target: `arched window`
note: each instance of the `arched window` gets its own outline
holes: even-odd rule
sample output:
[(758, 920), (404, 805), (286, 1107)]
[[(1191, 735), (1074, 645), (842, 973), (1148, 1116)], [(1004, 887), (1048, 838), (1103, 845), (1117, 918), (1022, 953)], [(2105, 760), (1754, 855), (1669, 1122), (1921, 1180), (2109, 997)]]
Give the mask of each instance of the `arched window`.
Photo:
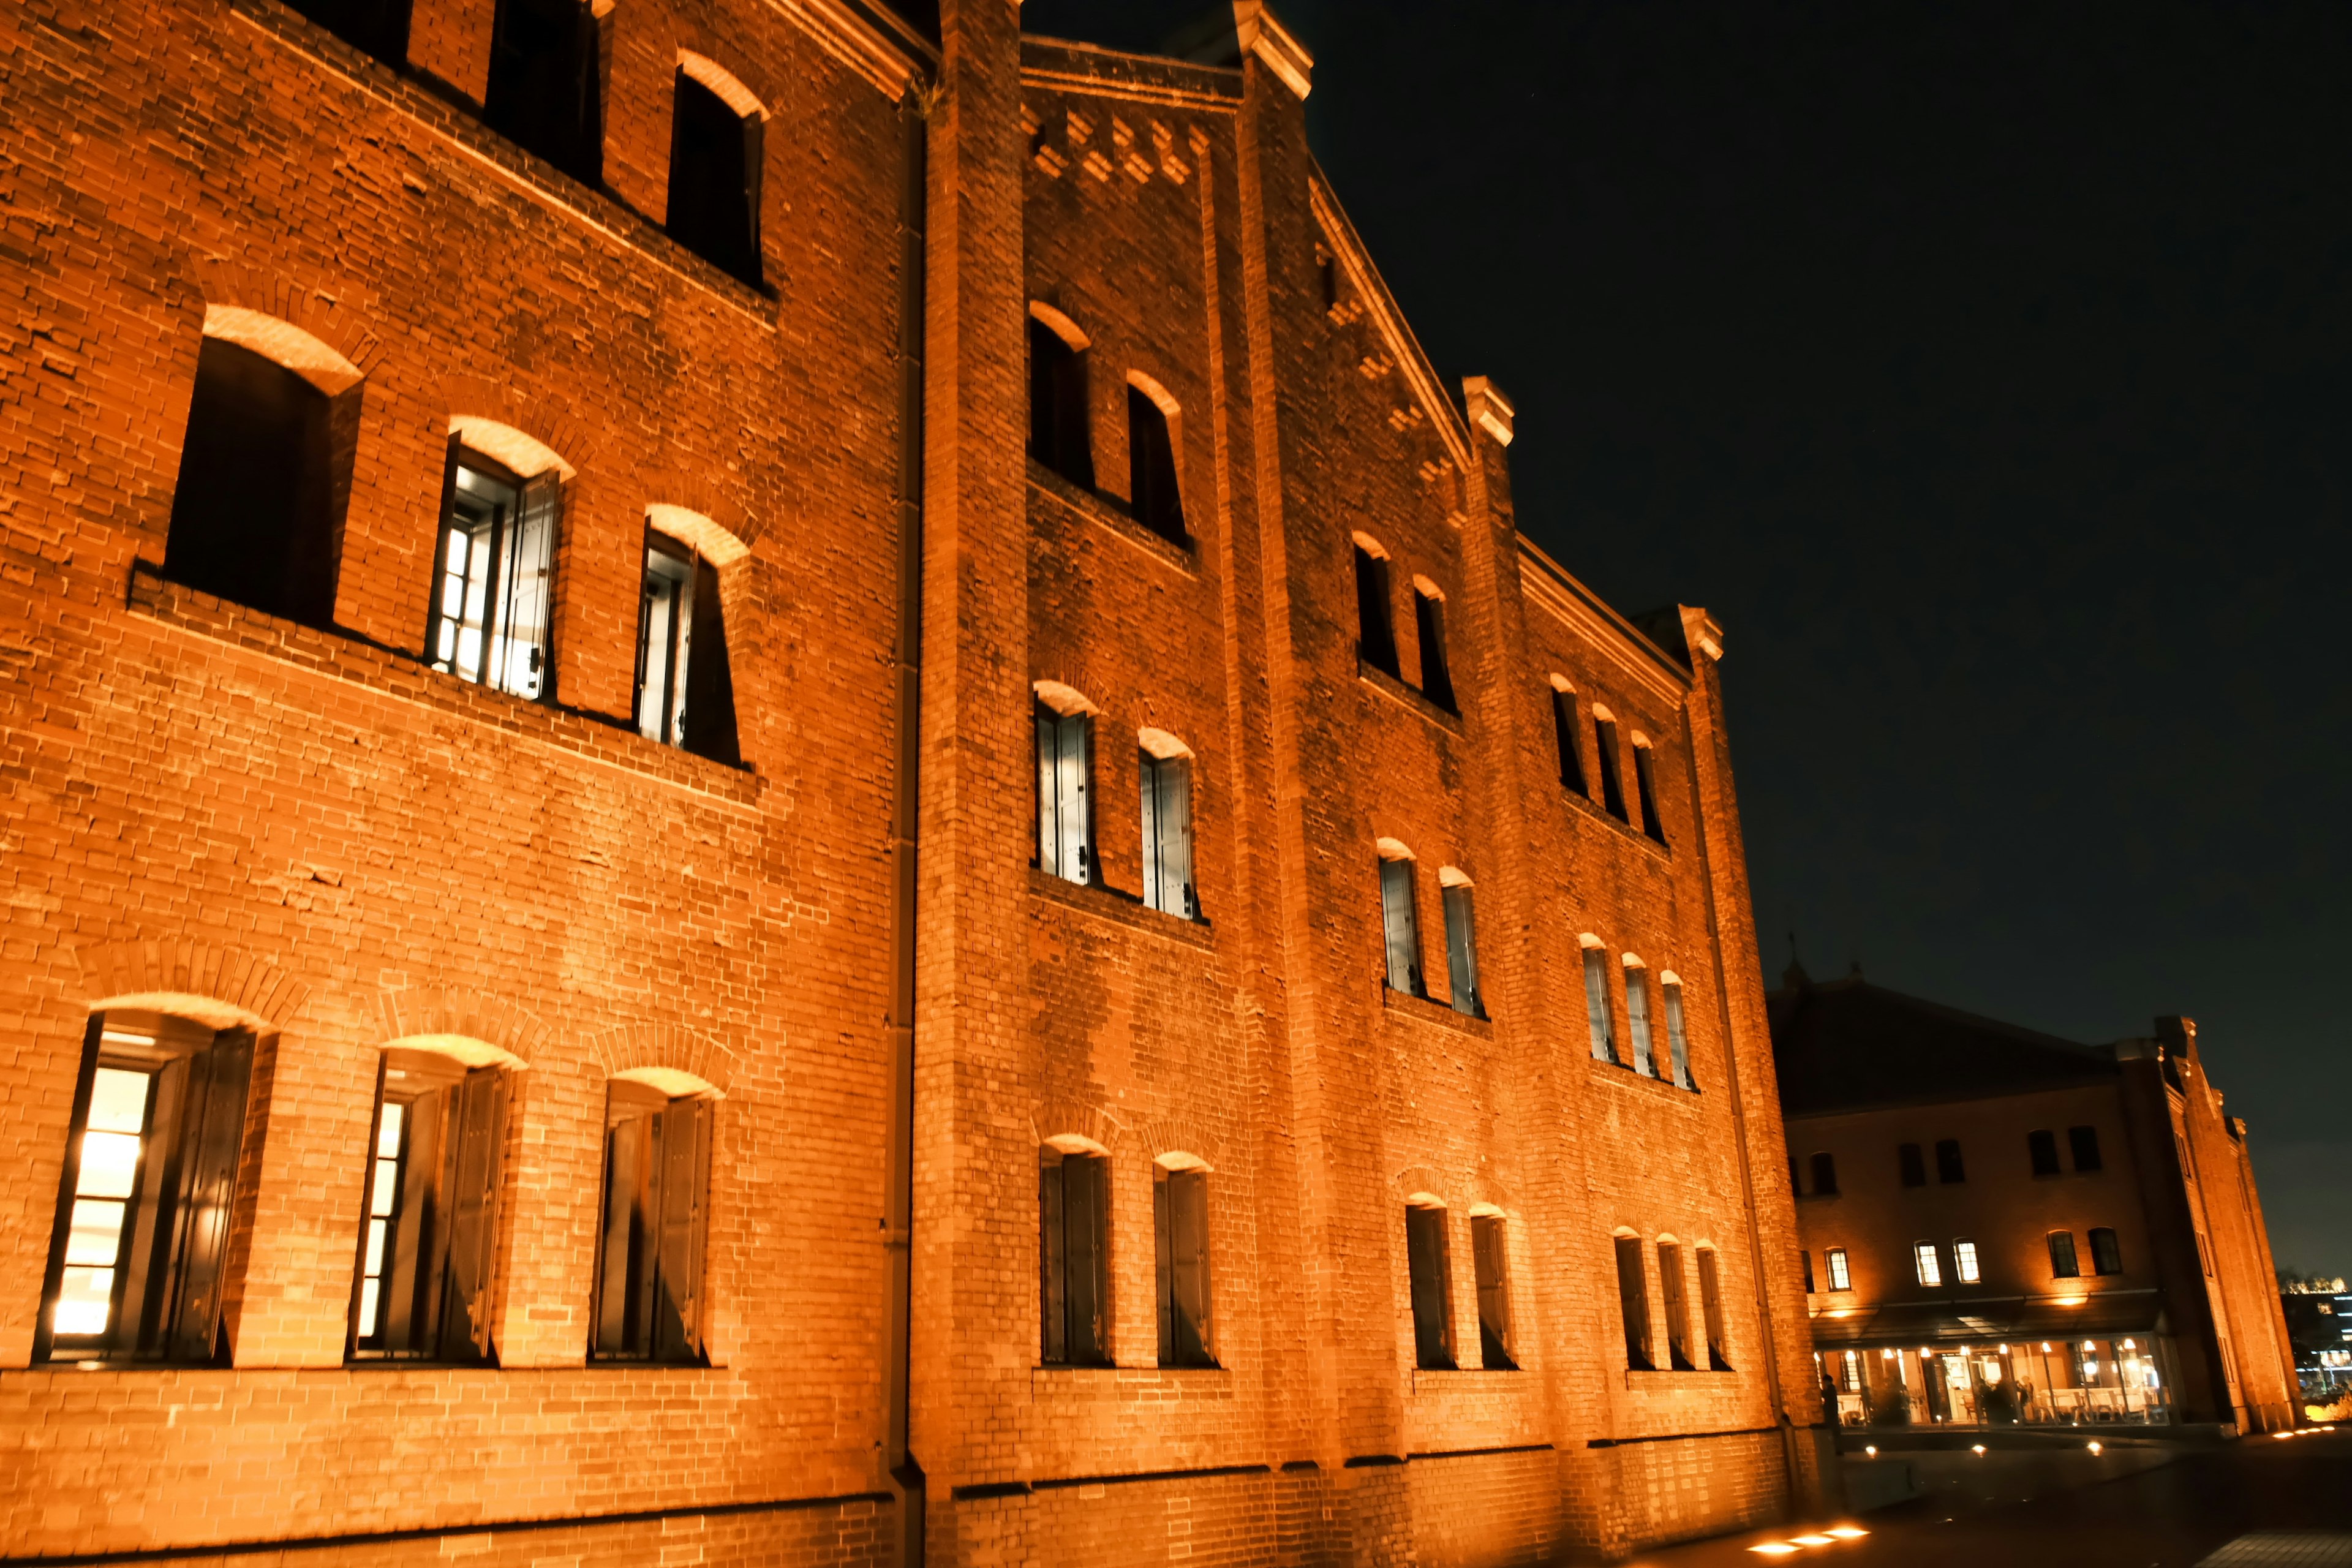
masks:
[(1588, 932), (1580, 936), (1585, 981), (1591, 1053), (1594, 1059), (1615, 1064), (1620, 1063), (1615, 1042), (1605, 952), (1599, 939)]
[(1689, 1090), (1696, 1088), (1689, 1062), (1689, 1050), (1685, 1021), (1682, 984), (1675, 973), (1670, 970), (1661, 973), (1660, 983), (1668, 1037), (1673, 1081), (1679, 1087)]
[(1065, 314), (1041, 304), (1033, 304), (1028, 331), (1030, 385), (1030, 456), (1076, 486), (1091, 491), (1094, 485), (1085, 338)]
[(1192, 820), (1192, 753), (1173, 735), (1149, 727), (1139, 733), (1139, 765), (1143, 864), (1143, 900), (1149, 908), (1190, 920), (1198, 918), (1198, 903), (1194, 887)]
[(33, 1360), (211, 1364), (221, 1351), (221, 1305), (228, 1282), (230, 1227), (246, 1130), (256, 1037), (245, 1027), (215, 1029), (173, 1015), (110, 1009), (91, 1016), (85, 1036)]
[(232, 306), (208, 310), (174, 494), (163, 568), (166, 577), (242, 605), (320, 627), (331, 624), (360, 404), (360, 372), (332, 348), (289, 323)]
[(1137, 521), (1161, 536), (1180, 544), (1187, 540), (1176, 454), (1179, 406), (1166, 390), (1140, 373), (1130, 372), (1127, 394), (1131, 509)]
[(1386, 552), (1365, 534), (1354, 535), (1354, 568), (1359, 621), (1358, 655), (1360, 662), (1401, 679), (1401, 669), (1391, 615), (1389, 568)]
[(375, 1116), (368, 1145), (361, 1265), (354, 1281), (349, 1352), (352, 1360), (408, 1360), (456, 1364), (490, 1364), (496, 1356), (491, 1310), (498, 1253), (510, 1068), (520, 1065), (511, 1055), (482, 1042), (435, 1036), (394, 1042), (381, 1053)]
[(1654, 1370), (1652, 1325), (1643, 1247), (1640, 1237), (1622, 1227), (1613, 1239), (1622, 1318), (1628, 1367), (1633, 1370)]
[(1681, 1245), (1672, 1237), (1660, 1237), (1656, 1247), (1660, 1274), (1671, 1371), (1696, 1371), (1691, 1353), (1687, 1289)]
[(1444, 638), (1444, 598), (1433, 584), (1426, 578), (1415, 578), (1414, 604), (1421, 663), (1421, 691), (1431, 702), (1452, 713), (1458, 707), (1451, 679)]
[(1507, 1221), (1500, 1210), (1486, 1205), (1473, 1210), (1471, 1221), (1480, 1331), (1482, 1369), (1491, 1371), (1518, 1370), (1513, 1348)]
[(1633, 1070), (1645, 1076), (1657, 1077), (1650, 1010), (1646, 969), (1635, 955), (1624, 954), (1622, 960), (1628, 1014), (1628, 1032)]
[(1451, 1310), (1450, 1266), (1446, 1208), (1430, 1194), (1417, 1194), (1408, 1201), (1405, 1212), (1410, 1297), (1415, 1333), (1416, 1365), (1424, 1370), (1454, 1370), (1456, 1366)]
[(1667, 842), (1657, 805), (1653, 767), (1653, 747), (1647, 737), (1636, 731), (1633, 736), (1638, 801), (1642, 814), (1643, 832), (1663, 847)]
[(490, 125), (527, 150), (589, 185), (601, 184), (603, 128), (600, 29), (594, 8), (583, 0), (497, 0), (484, 113)]
[(1593, 709), (1597, 759), (1602, 789), (1603, 808), (1622, 821), (1629, 821), (1622, 781), (1617, 727), (1613, 716), (1607, 708), (1596, 705)]
[(714, 1100), (707, 1085), (646, 1082), (625, 1077), (609, 1084), (604, 1138), (604, 1190), (598, 1247), (597, 1291), (591, 1352), (599, 1360), (695, 1363), (703, 1360), (706, 1322), (703, 1281)]
[(1474, 1016), (1486, 1016), (1478, 982), (1472, 882), (1465, 873), (1451, 866), (1440, 868), (1440, 879), (1448, 952), (1451, 1005), (1454, 1011)]
[(1035, 769), (1038, 817), (1037, 864), (1049, 875), (1085, 885), (1099, 885), (1100, 878), (1093, 846), (1090, 784), (1092, 752), (1093, 705), (1073, 689), (1056, 682), (1040, 681), (1034, 685)]
[(426, 659), (432, 668), (527, 699), (548, 700), (554, 694), (551, 636), (553, 573), (562, 485), (570, 468), (550, 449), (520, 432), (482, 418), (454, 417), (444, 488), (443, 520), (426, 631)]
[(1733, 1370), (1727, 1352), (1722, 1294), (1716, 1249), (1702, 1241), (1696, 1249), (1702, 1308), (1707, 1341), (1709, 1370), (1721, 1372)]
[(1589, 793), (1580, 754), (1579, 737), (1580, 727), (1576, 692), (1564, 678), (1556, 675), (1551, 678), (1551, 698), (1559, 778), (1564, 786), (1580, 795)]
[(414, 0), (290, 0), (296, 9), (372, 56), (395, 67), (405, 63)]
[(1109, 1192), (1107, 1152), (1073, 1135), (1046, 1142), (1039, 1150), (1041, 1304), (1041, 1361), (1046, 1364), (1101, 1365), (1109, 1363), (1108, 1253)]
[(732, 766), (740, 763), (730, 658), (716, 566), (689, 543), (648, 521), (637, 645), (635, 719), (644, 736)]
[(1385, 949), (1385, 982), (1389, 988), (1417, 996), (1426, 995), (1420, 961), (1412, 855), (1402, 844), (1391, 839), (1381, 839), (1378, 845), (1380, 886)]
[(759, 103), (732, 76), (699, 56), (683, 58), (675, 78), (673, 124), (666, 226), (672, 238), (741, 280), (757, 287), (762, 280), (760, 221), (764, 116)]
[(1155, 1265), (1158, 1289), (1159, 1361), (1161, 1366), (1214, 1367), (1209, 1252), (1209, 1167), (1195, 1156), (1180, 1153), (1158, 1156), (1154, 1165)]

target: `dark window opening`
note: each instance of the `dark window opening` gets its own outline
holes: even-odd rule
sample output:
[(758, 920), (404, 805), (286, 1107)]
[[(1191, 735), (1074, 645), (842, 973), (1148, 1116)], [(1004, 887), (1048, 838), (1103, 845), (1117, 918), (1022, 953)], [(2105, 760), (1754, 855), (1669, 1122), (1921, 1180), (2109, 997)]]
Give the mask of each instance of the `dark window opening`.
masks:
[(247, 1030), (212, 1031), (171, 1016), (111, 1012), (90, 1018), (79, 1067), (33, 1354), (35, 1363), (94, 1361), (201, 1365), (220, 1363), (226, 1354), (221, 1307), (231, 1268), (230, 1230), (241, 1163), (256, 1041)]
[(493, 25), (491, 57), (483, 112), (492, 127), (525, 149), (585, 184), (600, 184), (603, 147), (601, 30), (589, 5), (580, 0), (498, 0)]
[(1450, 1272), (1445, 1209), (1418, 1205), (1406, 1207), (1406, 1218), (1411, 1303), (1414, 1324), (1417, 1366), (1425, 1370), (1451, 1370), (1456, 1367), (1451, 1311)]
[(2097, 1172), (2103, 1168), (2097, 1129), (2092, 1126), (2074, 1126), (2068, 1129), (2068, 1137), (2074, 1170), (2079, 1173)]
[(369, 1152), (364, 1218), (351, 1330), (351, 1354), (354, 1360), (408, 1360), (456, 1364), (494, 1364), (496, 1357), (490, 1307), (497, 1253), (509, 1085), (504, 1072), (495, 1065), (468, 1069), (451, 1058), (429, 1053), (394, 1049), (383, 1054)]
[(760, 227), (762, 118), (756, 113), (743, 114), (681, 68), (677, 74), (666, 229), (674, 239), (742, 281), (757, 288), (762, 280)]
[(1712, 1247), (1699, 1247), (1697, 1257), (1703, 1312), (1707, 1341), (1709, 1370), (1721, 1372), (1733, 1370), (1727, 1355), (1721, 1289), (1716, 1254)]
[(1916, 1143), (1906, 1142), (1897, 1146), (1901, 1184), (1906, 1187), (1921, 1187), (1927, 1184), (1926, 1168), (1922, 1146)]
[(1804, 1289), (1807, 1294), (1816, 1293), (1816, 1279), (1811, 1254), (1806, 1250), (1800, 1250), (1799, 1255)]
[(388, 64), (398, 66), (406, 63), (413, 0), (290, 0), (293, 7), (366, 53)]
[(1442, 897), (1446, 932), (1452, 1007), (1456, 1012), (1477, 1017), (1486, 1016), (1478, 985), (1472, 890), (1466, 884), (1444, 887)]
[(1412, 861), (1402, 858), (1383, 858), (1380, 863), (1380, 880), (1385, 946), (1385, 984), (1391, 989), (1417, 996), (1427, 995), (1421, 970)]
[(1187, 539), (1172, 435), (1168, 414), (1141, 388), (1129, 384), (1127, 401), (1130, 473), (1129, 477), (1131, 514), (1149, 530), (1176, 543), (1185, 543)]
[(1636, 745), (1634, 755), (1638, 802), (1643, 815), (1643, 829), (1645, 835), (1663, 847), (1667, 841), (1657, 805), (1653, 769), (1653, 752), (1651, 747)]
[(238, 604), (318, 627), (331, 626), (361, 394), (357, 385), (331, 398), (299, 374), (239, 344), (208, 335), (203, 341), (173, 503), (163, 570), (167, 578)]
[(1196, 1168), (1176, 1171), (1155, 1166), (1154, 1185), (1155, 1234), (1159, 1313), (1159, 1363), (1163, 1366), (1210, 1367), (1217, 1365), (1213, 1352), (1206, 1172)]
[(2032, 1173), (2036, 1176), (2047, 1176), (2061, 1173), (2061, 1168), (2055, 1133), (2049, 1130), (2035, 1130), (2029, 1132), (2029, 1152)]
[(1688, 1304), (1681, 1247), (1678, 1244), (1661, 1242), (1657, 1249), (1666, 1324), (1670, 1369), (1676, 1371), (1697, 1370), (1691, 1353)]
[(637, 728), (646, 738), (730, 765), (740, 765), (736, 713), (717, 569), (689, 548), (648, 527), (638, 627), (635, 714)]
[(1507, 1237), (1504, 1219), (1496, 1215), (1473, 1215), (1472, 1223), (1481, 1345), (1481, 1365), (1484, 1370), (1518, 1370), (1512, 1350)]
[(1091, 490), (1095, 482), (1090, 439), (1086, 357), (1045, 322), (1033, 316), (1028, 328), (1030, 389), (1030, 456), (1081, 489)]
[(1109, 1365), (1108, 1240), (1108, 1160), (1088, 1152), (1064, 1152), (1047, 1144), (1040, 1149), (1042, 1361), (1048, 1364)]
[(1038, 816), (1038, 865), (1045, 873), (1084, 885), (1098, 885), (1092, 846), (1092, 823), (1090, 807), (1091, 716), (1083, 711), (1064, 715), (1040, 702), (1034, 708)]
[(1938, 1184), (1951, 1184), (1963, 1183), (1967, 1180), (1960, 1145), (1957, 1140), (1942, 1140), (1934, 1144)]
[(1433, 595), (1416, 590), (1414, 596), (1417, 632), (1421, 663), (1421, 690), (1431, 702), (1450, 712), (1457, 710), (1455, 694), (1451, 682), (1444, 641), (1443, 601)]
[(1317, 252), (1317, 262), (1323, 307), (1327, 313), (1338, 307), (1340, 297), (1340, 284), (1339, 266), (1335, 256), (1318, 245)]
[(1628, 821), (1628, 814), (1622, 784), (1616, 725), (1612, 720), (1596, 718), (1595, 724), (1598, 765), (1602, 787), (1603, 808), (1621, 821)]
[(426, 633), (426, 659), (432, 668), (530, 700), (551, 699), (553, 689), (551, 653), (552, 583), (561, 491), (560, 475), (553, 469), (528, 480), (452, 441), (446, 477), (443, 521)]
[(1353, 552), (1359, 622), (1359, 659), (1363, 663), (1401, 679), (1401, 668), (1391, 611), (1388, 562), (1358, 545)]
[(1809, 1160), (1813, 1195), (1836, 1195), (1839, 1191), (1833, 1154), (1823, 1152), (1816, 1152), (1811, 1155)]
[(1181, 756), (1164, 758), (1139, 750), (1143, 859), (1143, 900), (1147, 907), (1187, 920), (1198, 919), (1198, 905), (1193, 880), (1190, 788), (1190, 760)]
[(2118, 1275), (2124, 1271), (2116, 1233), (2112, 1228), (2097, 1227), (2089, 1230), (2089, 1239), (2095, 1274), (2102, 1276)]
[(605, 1140), (604, 1198), (599, 1243), (597, 1311), (593, 1352), (600, 1359), (699, 1363), (704, 1358), (703, 1285), (713, 1101), (700, 1097), (671, 1098), (646, 1086), (617, 1080), (609, 1087)]
[(2074, 1238), (2070, 1231), (2049, 1232), (2047, 1242), (2053, 1278), (2063, 1279), (2080, 1278), (2080, 1271)]
[(1634, 1370), (1655, 1370), (1652, 1351), (1652, 1329), (1643, 1243), (1637, 1237), (1616, 1237), (1614, 1247), (1621, 1311), (1628, 1367)]
[(1552, 694), (1552, 709), (1555, 724), (1555, 739), (1559, 760), (1559, 775), (1563, 785), (1579, 794), (1589, 794), (1579, 742), (1579, 721), (1575, 693), (1555, 689)]

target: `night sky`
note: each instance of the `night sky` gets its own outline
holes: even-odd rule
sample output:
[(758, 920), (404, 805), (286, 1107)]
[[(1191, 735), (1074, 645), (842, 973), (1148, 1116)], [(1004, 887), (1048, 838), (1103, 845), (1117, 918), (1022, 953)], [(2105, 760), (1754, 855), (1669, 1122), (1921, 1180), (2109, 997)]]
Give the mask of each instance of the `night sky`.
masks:
[[(2352, 1276), (2352, 1033), (2340, 995), (2352, 971), (2352, 700), (2343, 671), (2352, 524), (2352, 6), (2327, 5), (1819, 5), (1282, 0), (1276, 9), (1317, 58), (1308, 116), (1317, 153), (1442, 378), (1492, 374), (1518, 405), (1513, 461), (1521, 530), (1622, 609), (1702, 603), (1725, 624), (1730, 723), (1768, 974), (1798, 951), (1817, 979), (1845, 973), (2087, 1043), (2147, 1033), (2158, 1012), (2196, 1016), (2205, 1061), (2251, 1135), (2280, 1267)], [(1030, 31), (1150, 49), (1202, 7), (1143, 0), (1028, 0)]]

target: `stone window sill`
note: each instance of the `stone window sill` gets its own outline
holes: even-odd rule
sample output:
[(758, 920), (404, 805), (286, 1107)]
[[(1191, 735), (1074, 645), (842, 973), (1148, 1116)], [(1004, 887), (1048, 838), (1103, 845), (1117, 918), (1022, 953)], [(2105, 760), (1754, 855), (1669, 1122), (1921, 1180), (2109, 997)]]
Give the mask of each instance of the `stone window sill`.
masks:
[(1494, 1026), (1490, 1017), (1457, 1012), (1448, 1004), (1399, 991), (1383, 983), (1381, 990), (1385, 1010), (1443, 1026), (1457, 1029), (1482, 1038), (1492, 1039)]
[(1150, 935), (1204, 950), (1214, 946), (1212, 923), (1204, 918), (1189, 920), (1145, 906), (1139, 897), (1106, 886), (1078, 884), (1045, 872), (1033, 863), (1028, 869), (1033, 898)]
[(1429, 723), (1457, 737), (1464, 733), (1459, 713), (1440, 707), (1422, 693), (1384, 670), (1365, 662), (1360, 656), (1357, 662), (1357, 672), (1360, 679), (1406, 708)]
[(1139, 523), (1112, 500), (1082, 489), (1031, 457), (1026, 459), (1030, 490), (1057, 503), (1066, 510), (1107, 531), (1149, 556), (1192, 577), (1199, 576), (1195, 540), (1181, 543), (1167, 539)]

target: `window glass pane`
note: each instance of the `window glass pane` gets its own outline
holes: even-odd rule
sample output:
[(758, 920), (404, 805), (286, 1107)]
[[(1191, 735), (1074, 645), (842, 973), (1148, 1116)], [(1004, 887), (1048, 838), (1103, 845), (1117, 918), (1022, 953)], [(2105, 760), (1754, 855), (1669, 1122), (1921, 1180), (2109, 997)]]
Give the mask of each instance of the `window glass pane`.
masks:
[(400, 1104), (388, 1104), (383, 1107), (375, 1154), (380, 1158), (389, 1159), (397, 1157), (401, 1144), (401, 1133), (407, 1107)]
[(1935, 1246), (1930, 1243), (1918, 1243), (1915, 1248), (1918, 1281), (1923, 1285), (1937, 1286), (1942, 1283), (1940, 1265)]
[(1649, 1016), (1646, 977), (1643, 970), (1628, 967), (1625, 973), (1628, 1011), (1629, 1036), (1635, 1071), (1656, 1077)]
[(76, 1193), (77, 1197), (127, 1198), (132, 1194), (141, 1146), (139, 1137), (122, 1133), (94, 1131), (85, 1134)]
[(370, 1337), (377, 1331), (377, 1316), (381, 1295), (379, 1279), (369, 1277), (362, 1283), (359, 1331), (362, 1337)]
[(117, 1263), (120, 1239), (127, 1209), (123, 1202), (78, 1197), (72, 1206), (66, 1260), (68, 1265), (110, 1267)]
[(1585, 974), (1591, 1056), (1596, 1059), (1613, 1062), (1616, 1058), (1604, 956), (1599, 948), (1585, 948), (1584, 952)]
[(379, 1158), (374, 1162), (373, 1182), (369, 1212), (373, 1216), (380, 1218), (391, 1215), (394, 1204), (398, 1177), (397, 1158)]
[(641, 597), (637, 723), (641, 734), (658, 742), (677, 743), (682, 740), (690, 636), (691, 564), (658, 549), (647, 548)]
[(1977, 1250), (1974, 1243), (1969, 1240), (1958, 1240), (1954, 1243), (1954, 1255), (1958, 1279), (1964, 1283), (1977, 1283), (1979, 1278)]
[(115, 1274), (113, 1268), (68, 1268), (63, 1271), (60, 1290), (53, 1318), (53, 1331), (58, 1335), (92, 1335), (104, 1332), (109, 1323)]
[(1851, 1289), (1847, 1254), (1843, 1248), (1831, 1248), (1826, 1255), (1830, 1289), (1835, 1292)]
[(95, 1073), (87, 1127), (91, 1131), (139, 1134), (145, 1131), (145, 1107), (152, 1076), (144, 1072), (101, 1067)]

